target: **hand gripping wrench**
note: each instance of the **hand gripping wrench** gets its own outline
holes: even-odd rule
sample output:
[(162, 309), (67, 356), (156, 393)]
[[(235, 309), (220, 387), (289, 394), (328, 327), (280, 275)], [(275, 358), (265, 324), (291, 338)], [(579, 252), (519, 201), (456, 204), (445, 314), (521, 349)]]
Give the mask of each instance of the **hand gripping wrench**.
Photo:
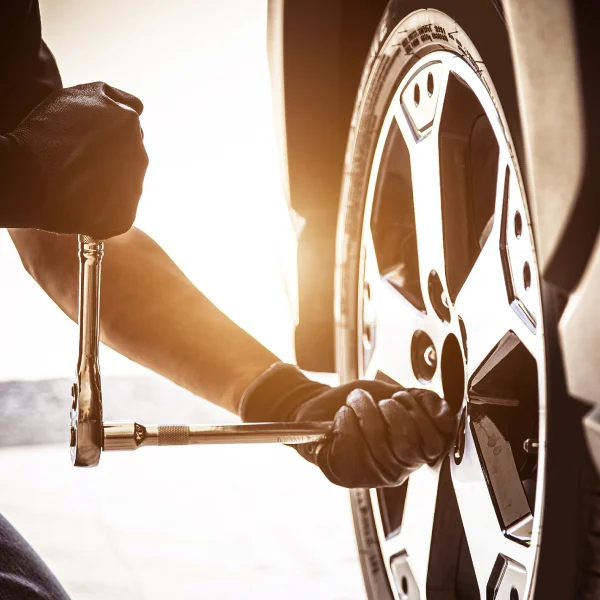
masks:
[(79, 355), (77, 367), (77, 381), (72, 388), (71, 428), (70, 445), (72, 463), (76, 466), (96, 466), (99, 462), (101, 452), (112, 450), (134, 450), (143, 446), (158, 446), (235, 443), (274, 443), (297, 444), (324, 441), (331, 434), (332, 424), (327, 422), (269, 423), (217, 425), (142, 425), (135, 422), (103, 422), (101, 381), (99, 362), (99, 348), (101, 263), (104, 251), (104, 242), (87, 236), (79, 235), (80, 274), (79, 279)]

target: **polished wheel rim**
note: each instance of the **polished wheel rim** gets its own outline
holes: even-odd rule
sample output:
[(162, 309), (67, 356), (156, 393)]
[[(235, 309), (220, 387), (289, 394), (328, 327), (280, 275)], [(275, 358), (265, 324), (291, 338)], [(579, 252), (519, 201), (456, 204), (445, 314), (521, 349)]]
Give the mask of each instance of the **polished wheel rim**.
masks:
[[(449, 456), (437, 466), (420, 468), (403, 487), (370, 492), (381, 551), (394, 596), (402, 600), (425, 597), (428, 590), (441, 586), (441, 565), (453, 561), (475, 580), (482, 597), (515, 600), (528, 597), (535, 577), (543, 508), (545, 455), (544, 434), (545, 395), (544, 354), (540, 292), (532, 233), (519, 170), (493, 88), (481, 78), (476, 63), (446, 51), (434, 51), (415, 62), (396, 88), (383, 121), (371, 167), (363, 222), (359, 285), (359, 372), (364, 377), (396, 381), (407, 387), (428, 387), (446, 398), (460, 412), (458, 431)], [(468, 545), (467, 559), (460, 539)]]

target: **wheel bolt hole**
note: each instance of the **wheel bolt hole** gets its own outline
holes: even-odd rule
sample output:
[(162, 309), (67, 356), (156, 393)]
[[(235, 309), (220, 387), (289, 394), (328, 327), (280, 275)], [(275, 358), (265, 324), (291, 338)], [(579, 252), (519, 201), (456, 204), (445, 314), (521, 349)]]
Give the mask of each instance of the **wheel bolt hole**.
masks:
[(515, 214), (514, 219), (514, 229), (516, 238), (518, 239), (521, 237), (522, 233), (522, 226), (523, 226), (521, 214), (518, 210)]
[(449, 308), (450, 302), (448, 297), (443, 288), (440, 278), (436, 271), (432, 270), (429, 275), (428, 282), (428, 290), (431, 302), (437, 316), (445, 323), (449, 323), (451, 319), (451, 314)]
[(418, 107), (420, 102), (420, 86), (417, 84), (415, 84), (414, 89), (414, 97), (415, 107)]
[(466, 328), (463, 319), (459, 316), (458, 318), (460, 331), (463, 350), (465, 357), (466, 360), (468, 360), (468, 354), (467, 337)]
[[(401, 581), (401, 588), (404, 595), (408, 595), (409, 587), (408, 580), (406, 576), (402, 576)], [(513, 600), (512, 598), (511, 596), (511, 600)]]
[(460, 419), (455, 442), (454, 451), (454, 460), (457, 465), (461, 463), (463, 458), (465, 445), (466, 435), (466, 409), (463, 409)]
[(523, 270), (523, 281), (525, 289), (525, 290), (529, 290), (531, 286), (531, 271), (530, 266), (528, 262), (525, 262)]
[(431, 71), (428, 75), (427, 80), (427, 89), (428, 95), (430, 98), (433, 94), (434, 88), (434, 80)]
[(518, 590), (514, 587), (512, 587), (510, 593), (510, 600), (519, 600), (519, 595)]
[(423, 330), (417, 330), (413, 335), (411, 343), (411, 359), (414, 375), (422, 383), (428, 383), (434, 376), (437, 366), (437, 353), (432, 340)]

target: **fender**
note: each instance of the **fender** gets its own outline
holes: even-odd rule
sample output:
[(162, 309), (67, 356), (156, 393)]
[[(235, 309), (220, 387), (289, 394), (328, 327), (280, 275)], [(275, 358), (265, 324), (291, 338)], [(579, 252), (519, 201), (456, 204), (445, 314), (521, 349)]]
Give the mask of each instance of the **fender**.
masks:
[(313, 371), (334, 371), (334, 332), (333, 299), (335, 236), (344, 155), (356, 93), (371, 41), (388, 0), (268, 0), (268, 50), (284, 187), (290, 206), (297, 213), (300, 232), (298, 243), (298, 323), (295, 342), (297, 362), (301, 368)]

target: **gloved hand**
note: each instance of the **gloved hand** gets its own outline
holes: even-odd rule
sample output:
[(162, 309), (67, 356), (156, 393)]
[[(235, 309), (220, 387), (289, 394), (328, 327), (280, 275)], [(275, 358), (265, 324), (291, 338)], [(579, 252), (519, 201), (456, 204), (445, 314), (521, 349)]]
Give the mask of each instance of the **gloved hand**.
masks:
[(302, 444), (294, 447), (306, 459), (319, 466), (328, 479), (338, 485), (350, 488), (367, 488), (399, 485), (415, 470), (424, 464), (433, 465), (449, 448), (450, 437), (455, 428), (456, 415), (449, 405), (434, 392), (420, 389), (409, 389), (379, 381), (356, 381), (334, 388), (310, 380), (295, 366), (277, 362), (256, 379), (245, 392), (240, 403), (240, 415), (244, 421), (256, 422), (275, 421), (333, 421), (333, 436), (322, 444)]
[(35, 107), (13, 132), (0, 137), (0, 226), (36, 228), (58, 233), (80, 233), (103, 239), (126, 232), (133, 224), (148, 162), (142, 139), (139, 117), (143, 110), (143, 104), (138, 98), (101, 82), (96, 82), (56, 91)]

